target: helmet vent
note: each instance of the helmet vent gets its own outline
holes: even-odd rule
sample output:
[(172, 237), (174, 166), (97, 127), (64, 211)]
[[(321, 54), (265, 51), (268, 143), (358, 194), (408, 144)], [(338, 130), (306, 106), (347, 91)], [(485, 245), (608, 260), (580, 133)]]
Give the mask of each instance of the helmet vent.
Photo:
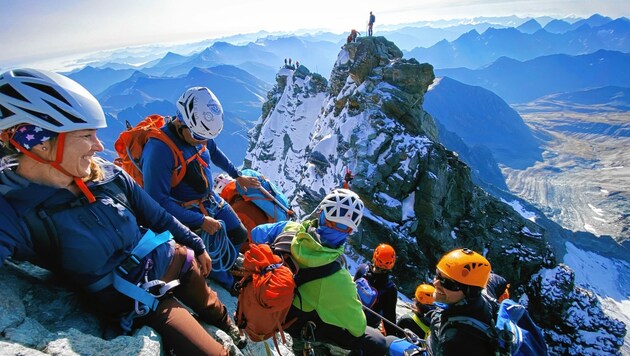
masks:
[(11, 86), (7, 84), (0, 86), (0, 93), (25, 102), (31, 102), (28, 100), (18, 92)]
[(50, 116), (46, 114), (38, 112), (24, 108), (19, 108), (22, 110), (33, 116), (34, 116), (53, 125), (59, 127), (63, 126), (61, 123)]
[(14, 77), (24, 77), (37, 78), (37, 77), (25, 71), (19, 70), (14, 70), (10, 72), (12, 73)]
[(66, 105), (71, 106), (71, 104), (58, 92), (53, 88), (49, 86), (36, 83), (31, 83), (25, 82), (24, 84), (38, 90), (51, 96), (65, 103)]
[(66, 118), (75, 123), (86, 123), (86, 121), (71, 114), (54, 104), (45, 100), (44, 101), (54, 109), (66, 117)]
[(0, 118), (6, 118), (10, 116), (14, 115), (14, 113), (5, 107), (1, 105), (0, 106)]

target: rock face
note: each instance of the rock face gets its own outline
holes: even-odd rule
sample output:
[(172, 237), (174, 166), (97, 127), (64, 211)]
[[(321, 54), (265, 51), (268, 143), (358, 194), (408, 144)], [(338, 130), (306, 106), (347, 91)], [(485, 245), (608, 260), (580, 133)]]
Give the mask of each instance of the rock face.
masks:
[[(131, 355), (156, 356), (163, 355), (160, 336), (151, 328), (145, 327), (135, 331), (129, 336), (122, 335), (116, 323), (106, 323), (95, 315), (89, 304), (89, 299), (85, 300), (66, 288), (47, 271), (27, 263), (16, 263), (8, 261), (0, 269), (0, 332), (2, 336), (0, 343), (0, 355)], [(231, 349), (233, 355), (242, 355), (226, 334), (213, 326), (204, 325), (208, 332)], [(211, 283), (211, 286), (231, 312), (235, 310), (236, 299), (223, 289)], [(250, 343), (247, 347), (246, 354), (259, 355), (266, 355), (263, 343)]]
[(622, 322), (607, 317), (603, 314), (601, 304), (592, 292), (574, 286), (574, 272), (565, 265), (561, 264), (550, 269), (542, 269), (532, 277), (530, 284), (531, 295), (528, 302), (530, 313), (540, 313), (546, 315), (546, 319), (542, 324), (547, 341), (553, 346), (554, 354), (571, 355), (613, 355), (620, 354), (619, 350), (623, 345), (626, 327)]
[[(467, 247), (480, 252), (485, 250), (494, 270), (510, 281), (515, 298), (529, 299), (535, 321), (545, 328), (551, 328), (550, 319), (561, 325), (567, 317), (561, 309), (546, 310), (542, 301), (533, 294), (536, 286), (529, 280), (544, 268), (554, 268), (555, 262), (554, 251), (548, 243), (546, 230), (515, 212), (509, 205), (491, 196), (473, 183), (470, 170), (457, 156), (439, 143), (435, 122), (423, 108), (424, 95), (434, 78), (432, 65), (411, 59), (403, 59), (401, 52), (394, 44), (381, 37), (365, 37), (344, 46), (339, 54), (325, 91), (320, 91), (322, 80), (311, 74), (299, 78), (288, 70), (279, 74), (260, 121), (250, 132), (250, 142), (245, 165), (257, 170), (276, 181), (291, 199), (294, 209), (304, 216), (312, 211), (324, 195), (342, 184), (347, 169), (354, 175), (350, 188), (361, 196), (366, 205), (366, 212), (360, 230), (351, 237), (349, 254), (357, 254), (360, 259), (370, 259), (373, 248), (380, 242), (391, 243), (399, 253), (395, 269), (398, 287), (409, 296), (419, 282), (430, 281), (437, 261), (445, 252), (458, 247)], [(602, 332), (613, 340), (621, 341), (619, 325), (601, 315), (601, 306), (590, 305), (606, 323), (602, 323)], [(548, 333), (548, 339), (555, 351), (555, 339)], [(565, 299), (558, 302), (566, 306), (574, 301)], [(577, 289), (570, 284), (571, 293)], [(560, 354), (564, 346), (559, 345)]]

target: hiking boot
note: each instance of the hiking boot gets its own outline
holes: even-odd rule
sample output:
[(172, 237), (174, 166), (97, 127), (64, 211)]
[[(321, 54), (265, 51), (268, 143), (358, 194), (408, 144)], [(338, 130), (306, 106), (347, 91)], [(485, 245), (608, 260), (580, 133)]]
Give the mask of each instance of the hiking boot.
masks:
[(244, 266), (243, 267), (244, 262), (244, 258), (243, 254), (239, 254), (235, 262), (229, 271), (229, 273), (236, 277), (243, 277), (245, 273)]
[(236, 325), (232, 324), (231, 323), (228, 329), (229, 330), (224, 330), (229, 337), (231, 338), (234, 343), (239, 349), (243, 349), (247, 344), (247, 339), (243, 336), (240, 333), (240, 331)]

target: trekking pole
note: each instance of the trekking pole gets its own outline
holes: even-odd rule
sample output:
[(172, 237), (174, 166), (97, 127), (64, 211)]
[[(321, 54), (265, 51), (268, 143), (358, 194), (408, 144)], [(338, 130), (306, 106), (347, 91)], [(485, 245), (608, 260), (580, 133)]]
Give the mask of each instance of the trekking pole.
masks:
[(408, 340), (412, 343), (417, 345), (420, 343), (426, 345), (426, 340), (420, 338), (414, 333), (408, 329), (407, 330), (403, 329), (394, 323), (379, 314), (363, 304), (363, 308), (395, 328), (399, 331), (403, 333)]
[(291, 210), (286, 207), (265, 189), (264, 187), (260, 186), (258, 189), (268, 198), (270, 199), (284, 211), (290, 216), (293, 217), (295, 213)]

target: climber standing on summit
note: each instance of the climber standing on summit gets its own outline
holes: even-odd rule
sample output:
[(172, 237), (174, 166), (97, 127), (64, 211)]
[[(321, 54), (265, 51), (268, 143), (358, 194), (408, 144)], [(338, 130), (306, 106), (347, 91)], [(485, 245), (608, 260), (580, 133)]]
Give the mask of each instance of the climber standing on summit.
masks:
[(373, 32), (373, 25), (375, 21), (375, 15), (374, 15), (371, 10), (370, 13), (368, 24), (368, 36), (372, 36)]

